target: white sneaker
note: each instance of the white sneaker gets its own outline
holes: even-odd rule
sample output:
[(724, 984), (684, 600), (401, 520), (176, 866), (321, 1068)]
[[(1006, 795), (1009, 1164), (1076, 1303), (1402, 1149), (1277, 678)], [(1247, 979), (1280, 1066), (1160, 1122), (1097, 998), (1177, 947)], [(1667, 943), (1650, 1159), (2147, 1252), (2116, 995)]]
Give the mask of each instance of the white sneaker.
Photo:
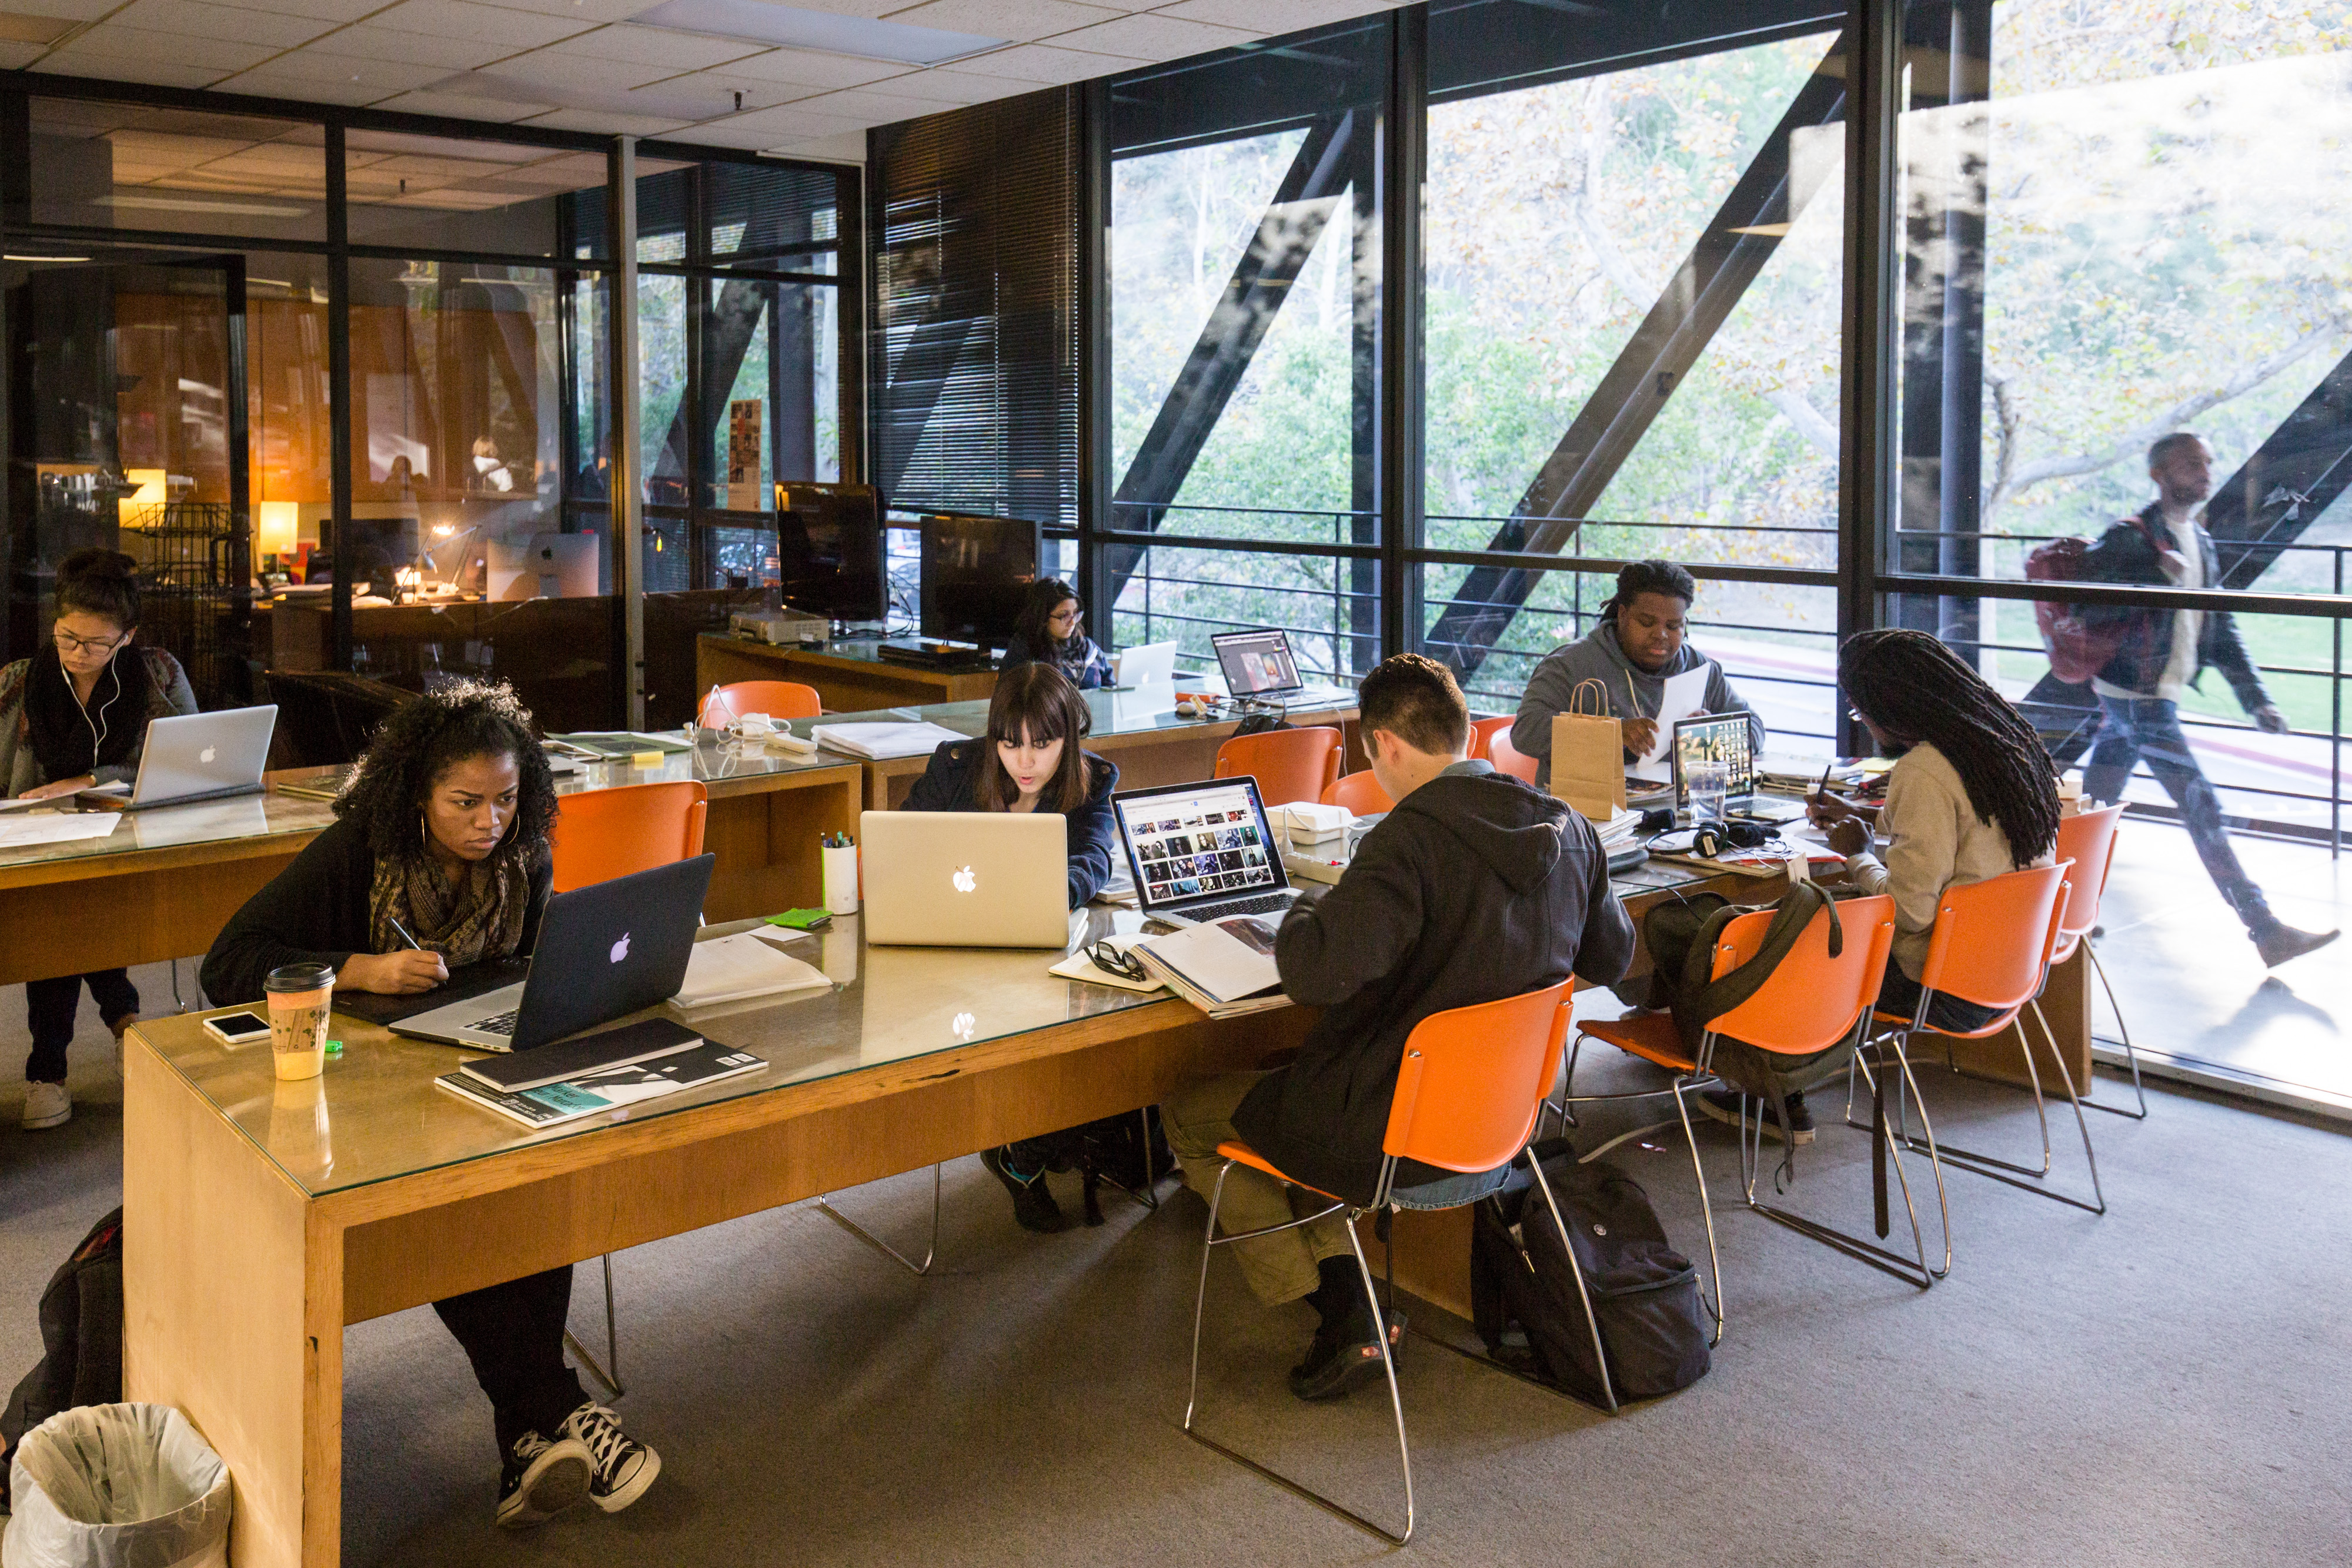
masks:
[(68, 1092), (63, 1083), (31, 1082), (27, 1084), (19, 1124), (26, 1131), (43, 1130), (61, 1125), (71, 1118), (71, 1103)]
[(589, 1488), (590, 1500), (605, 1513), (619, 1512), (641, 1498), (660, 1472), (661, 1461), (654, 1449), (629, 1437), (623, 1430), (614, 1411), (591, 1401), (577, 1407), (560, 1427), (560, 1436), (584, 1444), (593, 1459), (593, 1472)]

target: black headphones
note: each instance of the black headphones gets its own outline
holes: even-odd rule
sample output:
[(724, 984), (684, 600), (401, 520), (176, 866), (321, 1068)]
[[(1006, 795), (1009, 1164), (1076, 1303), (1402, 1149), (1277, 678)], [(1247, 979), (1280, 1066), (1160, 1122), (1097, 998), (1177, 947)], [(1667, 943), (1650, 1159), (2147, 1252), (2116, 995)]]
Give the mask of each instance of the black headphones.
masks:
[(1765, 825), (1743, 821), (1702, 824), (1696, 831), (1692, 853), (1702, 859), (1718, 859), (1725, 849), (1758, 849), (1767, 844), (1774, 835)]

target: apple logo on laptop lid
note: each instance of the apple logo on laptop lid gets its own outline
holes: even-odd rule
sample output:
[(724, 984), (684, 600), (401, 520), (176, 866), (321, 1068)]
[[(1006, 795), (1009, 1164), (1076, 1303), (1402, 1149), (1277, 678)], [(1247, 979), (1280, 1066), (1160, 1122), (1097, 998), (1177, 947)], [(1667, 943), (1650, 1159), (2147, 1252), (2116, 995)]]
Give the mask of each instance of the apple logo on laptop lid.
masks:
[(966, 865), (954, 872), (952, 878), (953, 885), (958, 893), (968, 894), (974, 892), (976, 888), (976, 876), (971, 865)]
[(610, 949), (609, 958), (612, 964), (617, 965), (625, 961), (628, 955), (631, 938), (631, 935), (625, 932)]
[(216, 754), (216, 747), (208, 745), (199, 754), (199, 760), (201, 764), (208, 766), (214, 763)]

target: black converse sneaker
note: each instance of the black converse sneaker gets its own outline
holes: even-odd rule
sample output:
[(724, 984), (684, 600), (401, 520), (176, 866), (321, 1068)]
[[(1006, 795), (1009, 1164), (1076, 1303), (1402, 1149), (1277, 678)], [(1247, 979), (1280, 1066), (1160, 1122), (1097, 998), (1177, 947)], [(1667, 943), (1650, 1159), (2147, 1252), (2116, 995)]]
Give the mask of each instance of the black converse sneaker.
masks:
[(623, 1430), (614, 1411), (591, 1401), (577, 1407), (560, 1428), (564, 1437), (585, 1447), (594, 1470), (587, 1490), (590, 1498), (604, 1513), (615, 1513), (628, 1507), (643, 1496), (659, 1474), (662, 1464), (656, 1450), (629, 1437)]
[(536, 1525), (589, 1496), (593, 1461), (588, 1446), (569, 1435), (552, 1442), (534, 1430), (517, 1439), (503, 1465), (496, 1520), (501, 1528), (519, 1529)]

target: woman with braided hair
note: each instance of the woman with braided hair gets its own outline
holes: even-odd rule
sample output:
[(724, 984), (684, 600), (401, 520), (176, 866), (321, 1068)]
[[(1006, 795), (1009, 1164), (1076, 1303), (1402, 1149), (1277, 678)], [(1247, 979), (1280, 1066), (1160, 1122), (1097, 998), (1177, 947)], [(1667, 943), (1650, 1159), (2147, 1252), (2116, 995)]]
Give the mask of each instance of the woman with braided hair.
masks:
[[(1880, 752), (1896, 759), (1875, 824), (1888, 842), (1883, 863), (1874, 852), (1874, 837), (1867, 812), (1825, 793), (1808, 801), (1812, 821), (1826, 828), (1831, 848), (1847, 858), (1849, 881), (1863, 893), (1893, 894), (1897, 934), (1877, 1006), (1896, 1017), (1915, 1017), (1922, 996), (1919, 979), (1943, 890), (2052, 862), (2060, 813), (2054, 767), (2032, 726), (1975, 669), (1927, 632), (1900, 628), (1864, 632), (1843, 644), (1839, 660), (1840, 685)], [(1965, 1032), (1990, 1023), (1996, 1011), (1939, 994), (1925, 1024)], [(1702, 1096), (1702, 1110), (1736, 1124), (1742, 1113), (1738, 1095), (1722, 1092)], [(1794, 1141), (1810, 1142), (1811, 1123), (1798, 1095), (1788, 1100)], [(1781, 1134), (1768, 1106), (1762, 1131)]]

